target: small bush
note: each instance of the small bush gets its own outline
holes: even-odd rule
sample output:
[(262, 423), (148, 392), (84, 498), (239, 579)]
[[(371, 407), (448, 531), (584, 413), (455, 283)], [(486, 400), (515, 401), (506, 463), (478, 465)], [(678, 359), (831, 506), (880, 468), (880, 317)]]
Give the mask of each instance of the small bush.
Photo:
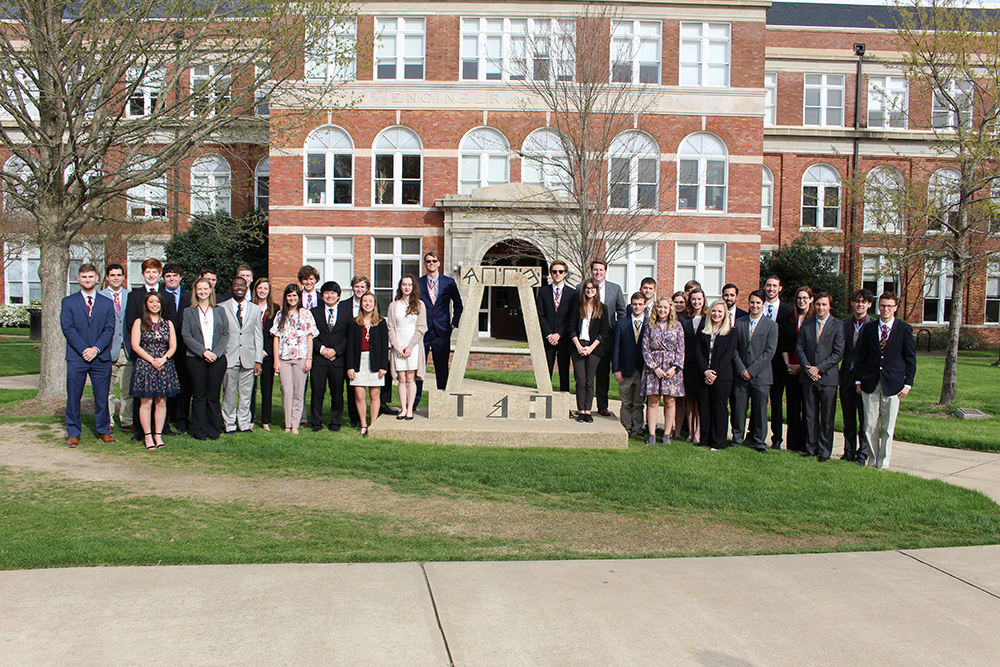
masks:
[(24, 305), (4, 305), (0, 304), (0, 327), (27, 327), (29, 324), (29, 318), (28, 307)]

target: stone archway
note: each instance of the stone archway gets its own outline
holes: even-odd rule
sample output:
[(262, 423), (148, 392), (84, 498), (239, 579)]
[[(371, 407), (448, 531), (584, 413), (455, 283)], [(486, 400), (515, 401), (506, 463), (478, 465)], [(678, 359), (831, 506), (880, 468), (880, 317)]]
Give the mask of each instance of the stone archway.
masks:
[[(485, 334), (492, 338), (496, 338), (523, 341), (527, 340), (520, 296), (516, 287), (491, 286), (486, 288), (480, 308), (480, 335)], [(521, 239), (509, 239), (496, 243), (487, 249), (479, 263), (485, 266), (512, 266), (539, 267), (543, 276), (547, 272), (547, 263), (540, 249), (531, 242)], [(534, 308), (533, 303), (526, 306)]]

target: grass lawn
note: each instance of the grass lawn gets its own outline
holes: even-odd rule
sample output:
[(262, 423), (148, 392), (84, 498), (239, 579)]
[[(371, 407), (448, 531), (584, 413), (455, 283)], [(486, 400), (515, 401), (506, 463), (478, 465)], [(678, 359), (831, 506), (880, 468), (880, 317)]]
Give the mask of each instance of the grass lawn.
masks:
[(39, 343), (34, 341), (30, 342), (25, 339), (10, 339), (0, 342), (0, 377), (4, 377), (39, 373), (40, 365), (40, 354)]
[(23, 336), (27, 337), (29, 334), (29, 328), (9, 327), (0, 327), (0, 335), (15, 336)]

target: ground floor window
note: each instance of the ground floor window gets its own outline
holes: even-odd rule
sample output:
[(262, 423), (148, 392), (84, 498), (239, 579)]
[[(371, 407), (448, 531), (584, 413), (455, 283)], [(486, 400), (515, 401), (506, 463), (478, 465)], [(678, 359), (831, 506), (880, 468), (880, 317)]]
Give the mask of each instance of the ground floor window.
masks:
[[(374, 237), (372, 247), (372, 286), (380, 313), (384, 316), (395, 295), (396, 286), (403, 275), (410, 274), (420, 277), (421, 273), (421, 238), (385, 237)], [(446, 267), (440, 266), (443, 273)]]
[(326, 281), (335, 281), (340, 285), (342, 292), (342, 297), (350, 292), (350, 282), (353, 275), (354, 258), (352, 237), (321, 236), (306, 236), (305, 241), (304, 263), (313, 266), (320, 275), (318, 288)]
[(986, 288), (986, 314), (985, 321), (988, 323), (1000, 323), (1000, 261), (994, 261), (989, 263), (988, 268)]
[(870, 290), (875, 298), (869, 311), (873, 317), (878, 317), (877, 305), (879, 295), (887, 291), (895, 293), (900, 297), (899, 290), (901, 283), (897, 274), (892, 268), (890, 263), (886, 257), (881, 255), (864, 255), (862, 262), (862, 288)]
[(720, 297), (725, 280), (725, 244), (697, 242), (698, 243), (676, 243), (674, 289), (682, 290), (686, 282), (693, 279), (699, 281), (706, 296), (709, 301)]
[[(25, 245), (20, 250), (4, 248), (4, 256), (9, 257), (8, 252), (17, 255), (11, 258), (4, 271), (5, 303), (10, 304), (19, 304), (24, 305), (41, 299), (41, 282), (39, 276), (40, 253), (37, 246)], [(73, 245), (70, 249), (70, 262), (67, 274), (66, 295), (79, 291), (80, 287), (76, 280), (80, 265), (86, 262), (94, 261), (88, 248), (83, 245)]]
[(607, 279), (622, 286), (626, 302), (632, 293), (637, 292), (644, 277), (656, 277), (656, 242), (629, 242), (625, 256), (610, 263), (607, 269)]
[(928, 261), (925, 265), (924, 284), (923, 321), (929, 323), (948, 323), (951, 317), (952, 305), (952, 266), (950, 261), (942, 259)]
[(129, 242), (128, 249), (128, 260), (127, 283), (129, 288), (134, 288), (144, 284), (141, 266), (146, 259), (154, 258), (166, 263), (166, 256), (163, 242), (147, 241)]

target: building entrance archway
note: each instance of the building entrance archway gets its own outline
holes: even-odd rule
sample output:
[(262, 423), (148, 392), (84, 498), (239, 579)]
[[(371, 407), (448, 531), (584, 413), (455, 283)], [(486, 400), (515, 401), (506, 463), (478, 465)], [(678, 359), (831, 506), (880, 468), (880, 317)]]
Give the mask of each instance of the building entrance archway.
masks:
[[(532, 304), (522, 304), (516, 287), (489, 286), (485, 289), (479, 313), (479, 335), (488, 337), (522, 341), (527, 341), (522, 307), (536, 307)], [(480, 263), (485, 266), (520, 266), (541, 267), (542, 275), (546, 275), (547, 264), (543, 255), (539, 248), (530, 242), (520, 239), (508, 239), (495, 244), (487, 250)]]

